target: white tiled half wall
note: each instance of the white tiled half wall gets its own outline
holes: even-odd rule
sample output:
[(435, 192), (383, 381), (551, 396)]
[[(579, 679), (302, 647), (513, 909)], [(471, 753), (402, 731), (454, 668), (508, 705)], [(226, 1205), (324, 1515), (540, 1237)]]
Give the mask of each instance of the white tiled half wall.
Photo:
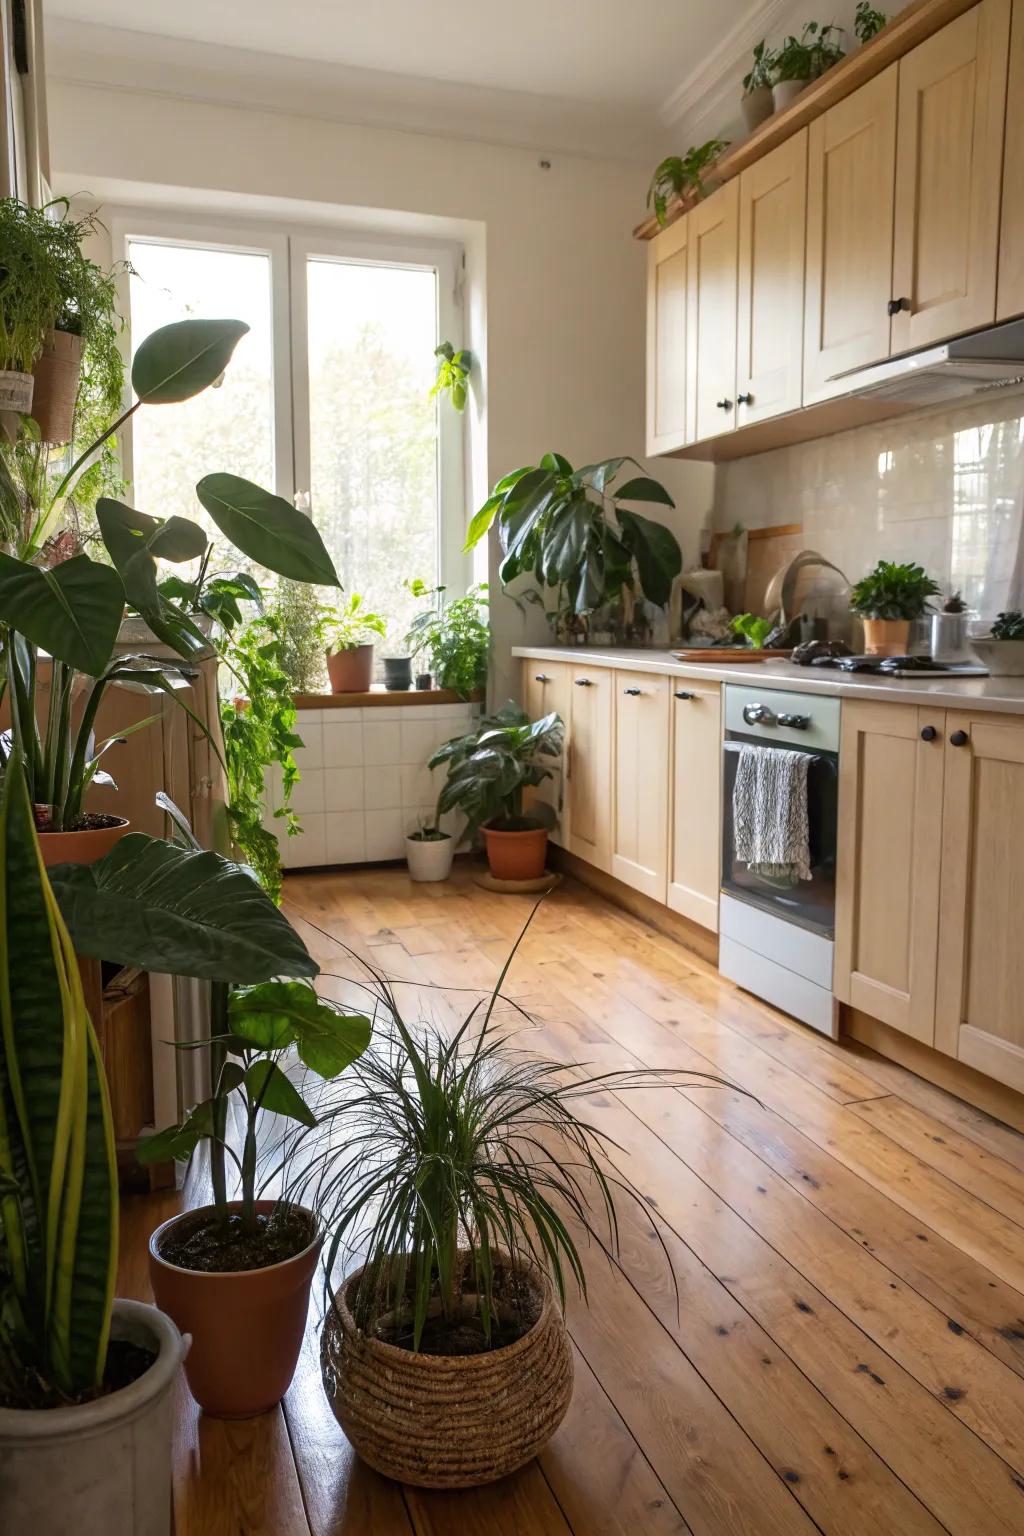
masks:
[[(291, 869), (404, 858), (404, 837), (422, 822), (432, 819), (445, 775), (443, 767), (431, 773), (425, 764), (435, 748), (450, 738), (468, 732), (481, 707), (469, 703), (365, 708), (330, 708), (299, 711), (296, 729), (305, 744), (294, 752), (301, 776), (293, 791), (290, 804), (298, 814), (303, 830), (299, 836), (287, 837), (283, 822), (272, 814), (281, 805), (280, 770), (268, 770), (266, 825), (278, 837), (284, 867)], [(441, 823), (449, 832), (456, 829), (450, 817)]]

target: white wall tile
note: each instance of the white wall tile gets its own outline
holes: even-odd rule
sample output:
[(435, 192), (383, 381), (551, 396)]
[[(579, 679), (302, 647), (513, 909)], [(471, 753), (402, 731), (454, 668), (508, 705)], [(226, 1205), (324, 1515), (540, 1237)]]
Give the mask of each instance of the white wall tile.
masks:
[(362, 811), (364, 803), (364, 769), (360, 767), (332, 767), (324, 769), (324, 808), (326, 812), (339, 812)]
[(300, 715), (296, 732), (302, 737), (303, 747), (294, 749), (295, 762), (301, 772), (311, 769), (320, 768), (323, 764), (323, 728), (319, 721), (308, 724)]
[(386, 722), (368, 721), (363, 727), (363, 761), (366, 766), (393, 765), (402, 760), (399, 756), (400, 751), (401, 733), (406, 727), (398, 722)]
[(418, 807), (436, 799), (444, 779), (444, 770), (440, 768), (432, 771), (423, 763), (401, 765), (401, 803), (403, 807)]
[(365, 811), (364, 816), (366, 839), (366, 859), (372, 861), (398, 858), (404, 856), (404, 814), (399, 808), (383, 810)]
[(448, 738), (452, 733), (445, 730), (441, 721), (402, 720), (400, 728), (401, 732), (400, 753), (398, 760), (403, 764), (425, 764), (435, 748)]
[(283, 836), (279, 839), (283, 865), (287, 868), (298, 868), (315, 867), (326, 862), (325, 817), (323, 813), (311, 813), (301, 817), (303, 830), (301, 834), (291, 838)]
[(303, 726), (321, 725), (327, 712), (319, 709), (297, 710), (297, 734), (303, 734)]
[(324, 769), (310, 769), (303, 773), (298, 783), (294, 786), (290, 804), (297, 813), (322, 812), (324, 808)]
[(379, 765), (370, 770), (365, 770), (364, 796), (363, 803), (367, 811), (396, 808), (402, 804), (400, 771), (398, 765), (390, 766)]
[(326, 862), (330, 864), (359, 863), (366, 859), (366, 830), (364, 812), (360, 811), (328, 812), (325, 817), (326, 829)]
[(323, 747), (323, 762), (326, 767), (362, 766), (364, 742), (362, 721), (345, 721), (326, 721), (322, 729)]

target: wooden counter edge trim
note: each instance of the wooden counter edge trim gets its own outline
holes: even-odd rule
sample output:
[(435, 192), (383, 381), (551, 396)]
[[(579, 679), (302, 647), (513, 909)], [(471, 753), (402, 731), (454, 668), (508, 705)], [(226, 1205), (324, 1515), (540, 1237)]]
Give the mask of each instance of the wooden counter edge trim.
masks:
[[(729, 149), (715, 164), (712, 189), (734, 177), (813, 121), (953, 20), (978, 4), (980, 0), (912, 0), (880, 33), (806, 88), (786, 111), (774, 114), (749, 136)], [(676, 202), (668, 208), (664, 225), (659, 226), (655, 217), (648, 217), (634, 229), (634, 238), (648, 242), (693, 207), (693, 198)]]
[(557, 845), (550, 844), (549, 862), (552, 867), (574, 877), (579, 883), (591, 888), (662, 934), (697, 954), (703, 961), (718, 966), (718, 940), (716, 935), (657, 901), (643, 894)]
[(1024, 1096), (992, 1078), (856, 1009), (841, 1005), (841, 1035), (850, 1037), (910, 1071), (1019, 1131), (1024, 1132)]
[(481, 702), (484, 696), (482, 690), (475, 690), (467, 697), (452, 689), (414, 690), (400, 691), (375, 690), (370, 692), (328, 694), (295, 694), (292, 699), (297, 710), (393, 707), (443, 706)]

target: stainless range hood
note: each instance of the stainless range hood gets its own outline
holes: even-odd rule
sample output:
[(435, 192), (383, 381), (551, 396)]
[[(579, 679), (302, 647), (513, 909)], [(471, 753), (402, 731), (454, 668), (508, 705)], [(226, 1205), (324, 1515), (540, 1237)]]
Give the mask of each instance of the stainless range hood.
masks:
[(835, 381), (844, 384), (847, 395), (858, 398), (890, 399), (922, 406), (1024, 385), (1024, 319), (1019, 319), (870, 367), (835, 376)]

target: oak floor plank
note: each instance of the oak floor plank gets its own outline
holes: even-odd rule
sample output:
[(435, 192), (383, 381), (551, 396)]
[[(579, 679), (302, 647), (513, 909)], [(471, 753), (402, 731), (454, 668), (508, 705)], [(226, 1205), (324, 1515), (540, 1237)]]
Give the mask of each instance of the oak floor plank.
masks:
[(408, 1488), (405, 1495), (416, 1536), (452, 1536), (455, 1532), (479, 1533), (483, 1536), (569, 1536), (585, 1536), (571, 1530), (538, 1464), (535, 1460), (526, 1467), (497, 1483), (480, 1488), (446, 1492)]

